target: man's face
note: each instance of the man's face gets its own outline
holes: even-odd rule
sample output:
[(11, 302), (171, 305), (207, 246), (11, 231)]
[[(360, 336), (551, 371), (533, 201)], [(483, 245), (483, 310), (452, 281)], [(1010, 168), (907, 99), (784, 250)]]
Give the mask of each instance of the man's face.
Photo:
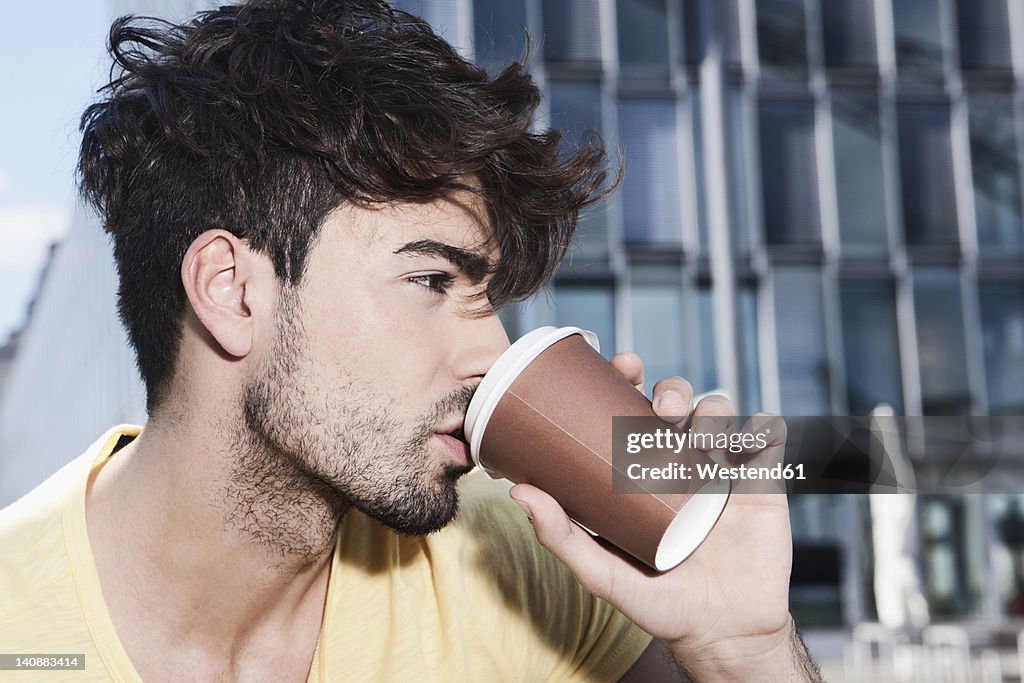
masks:
[(249, 435), (286, 469), (295, 471), (336, 510), (350, 504), (395, 530), (413, 535), (431, 532), (449, 523), (457, 509), (456, 480), (471, 468), (467, 445), (459, 438), (464, 415), (475, 386), (509, 341), (496, 315), (487, 309), (487, 300), (469, 298), (484, 289), (486, 261), (498, 258), (481, 220), (480, 201), (467, 191), (429, 204), (407, 204), (372, 210), (346, 206), (330, 214), (311, 250), (300, 287), (284, 289), (278, 306), (277, 335), (244, 389), (245, 420)]

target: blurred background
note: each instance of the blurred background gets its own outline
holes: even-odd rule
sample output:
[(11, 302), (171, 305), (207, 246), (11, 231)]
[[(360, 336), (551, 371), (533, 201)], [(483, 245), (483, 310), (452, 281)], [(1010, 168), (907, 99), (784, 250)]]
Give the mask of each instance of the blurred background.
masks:
[[(393, 5), (424, 17), (467, 56), (495, 71), (523, 54), (527, 30), (534, 43), (529, 67), (547, 96), (536, 125), (563, 129), (574, 144), (593, 131), (624, 154), (625, 182), (613, 198), (583, 218), (576, 246), (546, 293), (503, 313), (511, 337), (543, 324), (577, 324), (598, 332), (606, 355), (629, 349), (644, 357), (649, 379), (680, 373), (699, 391), (723, 388), (746, 414), (761, 409), (788, 415), (865, 415), (889, 405), (897, 415), (1024, 415), (1024, 229), (1022, 221), (1024, 142), (1024, 3), (1019, 0), (396, 0)], [(40, 40), (27, 28), (43, 18), (21, 1), (4, 29), (4, 92), (20, 94), (20, 118), (3, 121), (0, 167), (0, 318), (0, 401), (0, 506), (38, 484), (115, 422), (145, 422), (144, 393), (114, 309), (114, 266), (96, 218), (74, 202), (72, 173), (77, 137), (75, 120), (108, 69), (101, 47), (110, 19), (128, 12), (180, 19), (216, 3), (203, 0), (84, 0), (55, 22), (64, 40)], [(791, 609), (831, 680), (1019, 681), (1018, 634), (1024, 627), (1024, 444), (967, 494), (793, 496), (791, 502), (795, 549)], [(52, 157), (39, 179), (24, 170)]]

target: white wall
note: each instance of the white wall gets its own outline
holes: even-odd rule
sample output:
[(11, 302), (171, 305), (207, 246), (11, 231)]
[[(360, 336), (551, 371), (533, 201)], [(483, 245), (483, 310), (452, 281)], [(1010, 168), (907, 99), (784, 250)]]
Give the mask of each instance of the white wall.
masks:
[(15, 359), (0, 396), (0, 507), (18, 498), (83, 451), (105, 430), (119, 422), (143, 423), (145, 419), (145, 391), (134, 365), (134, 358), (115, 310), (116, 273), (110, 247), (94, 213), (79, 207), (67, 237), (58, 248), (35, 305), (32, 317), (22, 336)]

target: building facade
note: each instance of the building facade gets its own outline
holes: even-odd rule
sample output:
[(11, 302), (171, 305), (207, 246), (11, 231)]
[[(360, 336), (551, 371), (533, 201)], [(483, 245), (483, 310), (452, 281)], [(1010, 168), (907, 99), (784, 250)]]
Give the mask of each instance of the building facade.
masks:
[[(429, 20), (475, 60), (494, 70), (525, 52), (524, 27), (533, 39), (530, 67), (546, 94), (540, 125), (553, 125), (580, 142), (591, 130), (622, 151), (626, 171), (618, 194), (583, 220), (576, 248), (548, 292), (506, 316), (517, 333), (540, 324), (576, 323), (599, 332), (606, 354), (629, 349), (644, 357), (650, 379), (680, 373), (700, 391), (725, 387), (743, 413), (763, 409), (787, 415), (865, 415), (882, 402), (904, 415), (1019, 415), (1024, 413), (1024, 240), (1021, 169), (1024, 146), (1024, 4), (1006, 0), (404, 0), (396, 4)], [(1023, 616), (1019, 545), (1014, 536), (1024, 483), (1019, 463), (1004, 463), (973, 495), (921, 496), (916, 513), (915, 555), (933, 620), (1002, 620)], [(875, 617), (870, 508), (866, 496), (802, 496), (791, 499), (796, 558), (792, 609), (805, 626), (837, 626)]]
[[(511, 337), (542, 324), (576, 324), (598, 332), (606, 355), (629, 349), (644, 357), (649, 378), (681, 374), (699, 391), (725, 388), (744, 414), (762, 409), (786, 415), (865, 415), (882, 402), (904, 415), (1024, 414), (1024, 183), (1024, 4), (1011, 0), (397, 0), (392, 4), (425, 17), (469, 57), (494, 70), (522, 55), (531, 36), (530, 68), (546, 96), (537, 126), (563, 128), (574, 145), (595, 133), (623, 153), (623, 185), (609, 201), (583, 217), (576, 245), (548, 291), (504, 313)], [(95, 219), (83, 212), (55, 258), (0, 400), (0, 505), (32, 486), (115, 421), (144, 419), (143, 394), (114, 314), (114, 269)], [(922, 496), (918, 502), (914, 553), (934, 620), (1007, 620), (1024, 615), (1021, 536), (1024, 481), (1020, 468), (1004, 462), (998, 486), (972, 495)], [(791, 499), (796, 556), (792, 608), (804, 627), (839, 627), (874, 618), (870, 508), (866, 496), (801, 496)], [(118, 1), (114, 11), (150, 11), (178, 17), (206, 3)]]

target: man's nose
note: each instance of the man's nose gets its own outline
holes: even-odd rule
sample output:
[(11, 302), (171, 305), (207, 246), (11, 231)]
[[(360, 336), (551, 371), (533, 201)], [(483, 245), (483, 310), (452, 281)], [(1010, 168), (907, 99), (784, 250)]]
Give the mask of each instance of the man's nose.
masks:
[(456, 359), (452, 366), (454, 372), (461, 383), (471, 379), (479, 382), (496, 360), (510, 345), (507, 334), (500, 319), (495, 312), (485, 317), (477, 317), (463, 321), (459, 327), (453, 347), (458, 350)]

